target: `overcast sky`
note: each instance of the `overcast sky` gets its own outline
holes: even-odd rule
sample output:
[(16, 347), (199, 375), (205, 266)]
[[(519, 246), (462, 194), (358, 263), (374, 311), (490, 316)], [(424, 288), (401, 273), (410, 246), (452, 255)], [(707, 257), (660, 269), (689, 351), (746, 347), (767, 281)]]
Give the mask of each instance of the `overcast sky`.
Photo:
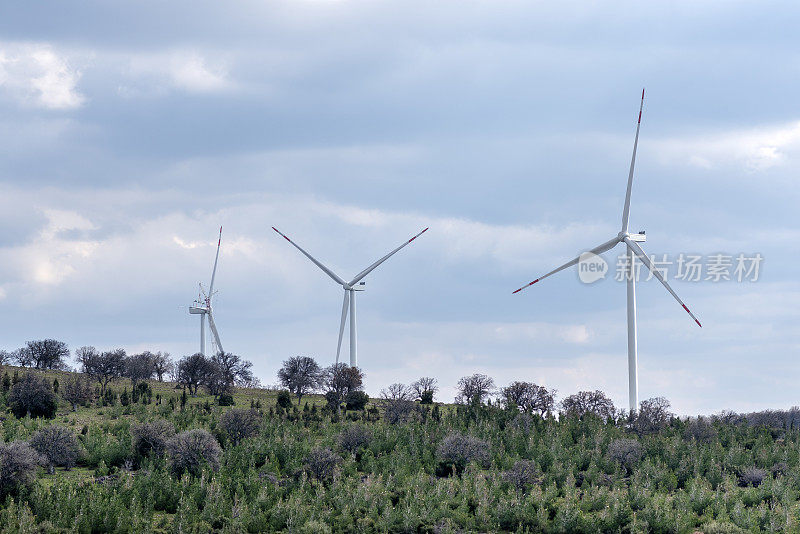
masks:
[(608, 253), (610, 278), (587, 286), (570, 269), (514, 296), (511, 291), (618, 233), (641, 88), (647, 87), (631, 212), (631, 230), (646, 230), (649, 254), (763, 255), (758, 281), (674, 281), (675, 265), (668, 274), (672, 285), (704, 324), (699, 329), (655, 279), (638, 284), (640, 398), (666, 396), (681, 415), (799, 405), (800, 288), (795, 275), (800, 257), (798, 211), (800, 195), (799, 7), (774, 2), (590, 3), (405, 1), (139, 2), (17, 3), (4, 6), (0, 22), (0, 305), (2, 347), (10, 351), (31, 339), (55, 337), (77, 347), (167, 350), (176, 358), (199, 350), (199, 318), (187, 314), (200, 282), (209, 283), (219, 225), (224, 225), (214, 314), (225, 349), (251, 360), (262, 383), (273, 384), (282, 359), (307, 354), (326, 366), (334, 360), (342, 296), (341, 288), (269, 228), (275, 225), (346, 280), (426, 226), (431, 229), (371, 274), (358, 302), (359, 359), (370, 395), (393, 382), (434, 375), (443, 387), (438, 399), (450, 402), (459, 376), (486, 372), (501, 386), (519, 378), (557, 388), (560, 398), (581, 389), (603, 389), (619, 407), (627, 407), (625, 285), (612, 279), (619, 247)]

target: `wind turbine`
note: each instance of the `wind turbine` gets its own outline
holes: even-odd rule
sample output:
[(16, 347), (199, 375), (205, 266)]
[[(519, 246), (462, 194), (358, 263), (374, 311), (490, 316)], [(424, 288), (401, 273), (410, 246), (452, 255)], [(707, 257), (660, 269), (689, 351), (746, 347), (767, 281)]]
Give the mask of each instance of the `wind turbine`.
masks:
[(361, 280), (393, 255), (416, 239), (429, 228), (426, 228), (360, 272), (351, 280), (347, 282), (341, 278), (276, 228), (271, 227), (337, 283), (341, 285), (344, 291), (344, 295), (336, 357), (336, 363), (338, 364), (345, 324), (349, 310), (350, 320), (349, 324), (350, 328), (350, 367), (357, 367), (357, 331), (356, 308), (356, 291), (365, 291), (365, 283)]
[(207, 294), (203, 288), (202, 283), (199, 284), (199, 293), (198, 297), (189, 308), (189, 314), (200, 314), (200, 353), (205, 354), (205, 321), (207, 320), (213, 335), (212, 345), (216, 354), (223, 351), (218, 332), (213, 318), (212, 309), (212, 298), (215, 294), (213, 290), (218, 261), (221, 242), (222, 226), (219, 231), (219, 238), (211, 280)]
[[(658, 269), (654, 269), (650, 259), (638, 243), (645, 242), (645, 232), (633, 233), (629, 232), (629, 216), (632, 184), (644, 98), (644, 88), (642, 94), (634, 144), (628, 179), (620, 232), (609, 240), (588, 251), (598, 256), (620, 243), (624, 243), (627, 248), (627, 303), (629, 398), (630, 412), (636, 412), (638, 405), (637, 333), (634, 267), (637, 256), (653, 275), (663, 284), (666, 289), (701, 328), (701, 323), (671, 287)], [(545, 274), (513, 292), (517, 293), (530, 286), (560, 271), (577, 264), (584, 254)]]

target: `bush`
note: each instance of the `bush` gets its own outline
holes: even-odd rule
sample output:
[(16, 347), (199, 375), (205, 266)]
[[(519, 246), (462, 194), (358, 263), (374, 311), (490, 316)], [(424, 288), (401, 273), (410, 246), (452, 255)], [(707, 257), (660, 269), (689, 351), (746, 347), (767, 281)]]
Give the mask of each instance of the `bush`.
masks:
[(232, 406), (236, 404), (233, 397), (230, 393), (224, 392), (219, 395), (216, 403), (220, 406)]
[(150, 422), (136, 425), (131, 428), (131, 443), (133, 454), (139, 457), (156, 456), (160, 456), (165, 452), (169, 440), (176, 434), (172, 423), (162, 419), (157, 419)]
[(359, 424), (355, 424), (347, 427), (337, 436), (337, 441), (340, 447), (351, 454), (355, 454), (360, 448), (368, 446), (372, 436), (370, 430), (364, 426)]
[(176, 435), (167, 442), (167, 449), (169, 456), (169, 464), (172, 471), (177, 475), (187, 472), (196, 476), (200, 474), (204, 465), (208, 465), (211, 469), (216, 470), (219, 466), (219, 458), (221, 454), (221, 449), (215, 438), (208, 431), (201, 429), (193, 429)]
[(641, 459), (643, 453), (641, 444), (636, 440), (624, 438), (614, 440), (609, 444), (608, 451), (608, 458), (613, 461), (618, 463), (628, 471)]
[(317, 480), (326, 480), (332, 478), (338, 466), (342, 461), (341, 457), (336, 454), (331, 450), (326, 448), (314, 448), (305, 459), (304, 471)]
[(30, 486), (35, 479), (36, 468), (42, 461), (41, 457), (27, 442), (15, 441), (7, 444), (0, 442), (0, 496), (5, 496), (16, 492), (21, 488)]
[(73, 432), (64, 427), (56, 425), (51, 425), (40, 430), (31, 438), (30, 443), (31, 447), (39, 453), (47, 462), (51, 472), (54, 466), (60, 466), (69, 469), (75, 465), (80, 450), (78, 442)]
[(437, 449), (437, 457), (439, 461), (439, 465), (437, 469), (437, 475), (442, 476), (447, 476), (454, 473), (460, 475), (468, 463), (472, 462), (476, 462), (484, 467), (488, 467), (489, 461), (489, 444), (485, 441), (479, 439), (469, 435), (454, 433), (444, 438)]
[(511, 468), (503, 473), (503, 478), (521, 492), (525, 491), (535, 484), (541, 483), (538, 474), (538, 470), (535, 462), (528, 460), (518, 460)]
[(277, 400), (277, 405), (282, 408), (286, 409), (290, 409), (292, 406), (292, 401), (290, 392), (285, 390), (278, 391)]
[(58, 399), (49, 381), (30, 372), (25, 374), (11, 389), (8, 398), (8, 404), (16, 417), (21, 418), (28, 414), (32, 417), (42, 417), (51, 418), (55, 416), (58, 405)]
[(220, 420), (220, 425), (234, 445), (238, 444), (242, 440), (253, 436), (257, 434), (261, 425), (261, 417), (255, 410), (247, 409), (232, 409), (223, 414)]
[(758, 487), (767, 476), (767, 472), (762, 469), (754, 467), (748, 467), (742, 471), (738, 481), (740, 486), (745, 487), (749, 486)]
[(369, 400), (369, 396), (365, 392), (361, 391), (352, 391), (347, 394), (345, 401), (347, 410), (354, 410), (358, 411), (364, 409)]
[(384, 421), (390, 424), (394, 424), (407, 422), (417, 412), (417, 406), (415, 402), (409, 400), (399, 399), (385, 401)]

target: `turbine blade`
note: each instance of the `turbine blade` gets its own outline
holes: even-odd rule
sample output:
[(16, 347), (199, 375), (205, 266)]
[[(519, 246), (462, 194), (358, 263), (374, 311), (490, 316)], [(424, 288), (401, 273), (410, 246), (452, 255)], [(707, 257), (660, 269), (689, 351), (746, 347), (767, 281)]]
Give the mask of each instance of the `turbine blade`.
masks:
[(638, 144), (638, 140), (640, 128), (644, 96), (644, 88), (642, 94), (639, 113), (636, 130), (635, 139), (631, 162), (630, 167), (625, 200), (622, 219), (622, 232), (628, 232), (628, 225), (630, 206), (631, 193), (634, 173), (635, 162)]
[(339, 361), (340, 352), (345, 324), (349, 308), (349, 300), (350, 294), (349, 290), (344, 290), (344, 296), (339, 335), (338, 340), (336, 358), (336, 365)]
[(648, 269), (664, 286), (675, 299), (700, 327), (702, 327), (702, 325), (694, 314), (689, 309), (667, 282), (659, 271), (653, 268), (651, 260), (638, 244), (626, 237), (623, 240), (628, 247), (645, 265)]
[[(514, 291), (513, 290), (513, 295), (540, 281), (550, 276), (567, 268), (577, 264), (580, 260), (580, 256), (575, 258), (557, 268), (543, 275), (522, 287)], [(589, 251), (595, 254), (602, 254), (615, 246), (620, 241), (620, 237), (615, 237)]]
[(221, 344), (219, 335), (210, 309), (209, 308), (207, 315), (208, 320), (210, 328), (213, 334), (218, 348), (220, 352), (223, 352), (223, 348)]
[(209, 288), (209, 298), (213, 294), (213, 290), (218, 261), (220, 249), (221, 241), (222, 230), (222, 226), (220, 227), (218, 245), (215, 258), (214, 267), (212, 273), (211, 282)]
[(324, 265), (313, 257), (311, 255), (285, 235), (274, 227), (271, 228), (283, 237), (288, 241), (296, 248), (336, 282), (342, 285), (346, 285), (346, 282), (343, 280)]
[(429, 229), (427, 227), (407, 241), (402, 244), (380, 259), (375, 262), (357, 275), (349, 283), (350, 287), (361, 280), (377, 267), (384, 262), (401, 249), (409, 244)]

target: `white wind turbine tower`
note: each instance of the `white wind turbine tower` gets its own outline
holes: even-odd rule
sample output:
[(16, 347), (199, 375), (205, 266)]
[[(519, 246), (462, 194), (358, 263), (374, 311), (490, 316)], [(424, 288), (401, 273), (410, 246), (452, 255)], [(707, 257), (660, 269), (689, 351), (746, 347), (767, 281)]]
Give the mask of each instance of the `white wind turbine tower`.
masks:
[(349, 324), (350, 328), (350, 367), (357, 367), (357, 331), (356, 308), (356, 291), (365, 291), (365, 282), (360, 281), (393, 255), (413, 241), (429, 228), (426, 228), (363, 270), (348, 282), (344, 280), (316, 259), (276, 228), (271, 227), (337, 283), (341, 285), (344, 291), (344, 296), (336, 356), (336, 363), (338, 364), (345, 323), (349, 312), (350, 320)]
[[(663, 285), (666, 289), (695, 321), (698, 325), (702, 327), (697, 317), (693, 314), (670, 286), (658, 269), (654, 269), (651, 260), (637, 242), (645, 242), (645, 232), (631, 233), (628, 228), (629, 212), (636, 154), (643, 106), (644, 94), (643, 89), (638, 119), (622, 218), (621, 231), (611, 239), (589, 251), (598, 255), (608, 251), (619, 243), (624, 243), (627, 248), (628, 259), (627, 264), (627, 312), (628, 342), (629, 396), (629, 403), (631, 412), (636, 412), (638, 405), (637, 335), (635, 287), (635, 258), (639, 258), (642, 262)], [(580, 256), (545, 274), (513, 292), (516, 293), (564, 269), (577, 264), (581, 260)]]
[(199, 285), (200, 294), (189, 309), (189, 314), (196, 314), (200, 315), (200, 353), (205, 354), (205, 321), (207, 320), (213, 335), (212, 343), (215, 354), (223, 351), (218, 332), (213, 318), (212, 309), (212, 299), (214, 295), (214, 284), (218, 261), (221, 242), (222, 225), (219, 232), (219, 238), (211, 280), (208, 292), (205, 292), (201, 282)]

